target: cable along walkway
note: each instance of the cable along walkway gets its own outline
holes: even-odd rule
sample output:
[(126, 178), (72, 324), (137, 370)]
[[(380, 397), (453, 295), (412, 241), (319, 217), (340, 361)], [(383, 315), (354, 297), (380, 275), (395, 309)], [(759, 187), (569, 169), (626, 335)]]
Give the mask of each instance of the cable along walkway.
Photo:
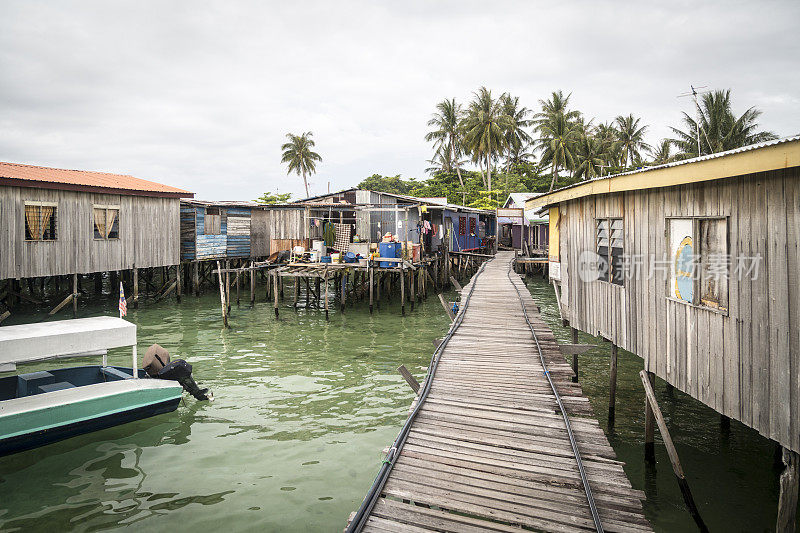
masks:
[[(362, 506), (351, 518), (348, 531), (498, 531), (519, 532), (521, 528), (544, 531), (652, 531), (642, 511), (643, 492), (633, 489), (584, 396), (580, 384), (571, 382), (573, 373), (559, 349), (553, 333), (539, 315), (537, 307), (520, 277), (510, 269), (514, 253), (502, 251), (479, 271), (462, 291), (462, 309), (432, 364), (433, 379), (423, 385), (412, 407), (412, 414), (392, 448)], [(566, 410), (590, 491), (585, 488), (558, 398)], [(558, 397), (554, 394), (540, 359), (544, 360)], [(598, 512), (593, 518), (590, 500)]]

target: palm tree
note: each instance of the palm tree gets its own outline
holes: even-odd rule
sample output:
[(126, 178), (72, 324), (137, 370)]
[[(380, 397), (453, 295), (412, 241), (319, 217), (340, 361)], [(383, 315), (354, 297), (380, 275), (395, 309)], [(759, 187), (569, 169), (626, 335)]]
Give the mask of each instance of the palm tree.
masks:
[(532, 142), (532, 138), (525, 129), (531, 126), (533, 121), (527, 117), (532, 113), (527, 107), (520, 106), (518, 97), (513, 97), (507, 94), (503, 94), (500, 99), (503, 113), (508, 117), (509, 123), (504, 135), (507, 150), (506, 167), (506, 173), (507, 175), (512, 162), (519, 162), (520, 155), (528, 145)]
[(581, 136), (576, 145), (576, 154), (577, 164), (575, 168), (575, 176), (587, 179), (591, 179), (601, 174), (605, 160), (603, 158), (604, 155), (602, 142), (589, 131), (585, 134)]
[(534, 115), (535, 130), (540, 134), (537, 146), (542, 152), (541, 161), (543, 165), (550, 164), (552, 169), (551, 192), (555, 186), (559, 168), (563, 166), (567, 168), (574, 168), (574, 155), (573, 151), (574, 143), (580, 138), (580, 129), (577, 122), (580, 117), (580, 112), (567, 109), (570, 95), (564, 96), (561, 90), (552, 92), (550, 100), (540, 100), (541, 111)]
[[(463, 143), (460, 122), (463, 114), (461, 107), (454, 98), (449, 100), (445, 99), (436, 106), (438, 110), (428, 122), (428, 126), (436, 128), (425, 136), (427, 142), (433, 141), (437, 152), (433, 159), (442, 163), (442, 168), (448, 171), (455, 167), (462, 190), (464, 186), (460, 168), (460, 161)], [(440, 158), (443, 154), (447, 155), (446, 162)]]
[(671, 153), (672, 142), (668, 139), (662, 139), (660, 143), (653, 149), (652, 153), (653, 159), (652, 163), (655, 165), (660, 165), (672, 162), (676, 158)]
[(648, 127), (647, 125), (639, 126), (641, 119), (630, 114), (627, 116), (618, 116), (615, 121), (618, 131), (618, 139), (619, 147), (623, 150), (624, 154), (623, 164), (627, 167), (629, 164), (633, 164), (634, 159), (641, 157), (641, 151), (653, 149), (644, 140), (644, 134)]
[(485, 87), (481, 87), (478, 91), (474, 93), (475, 98), (470, 104), (466, 115), (463, 121), (464, 138), (465, 144), (473, 155), (473, 160), (485, 160), (486, 170), (485, 184), (490, 192), (492, 188), (492, 178), (491, 173), (492, 165), (497, 153), (502, 151), (505, 147), (505, 139), (504, 134), (510, 123), (509, 117), (503, 113), (501, 101), (493, 98), (490, 91)]
[[(679, 157), (686, 158), (729, 150), (777, 138), (773, 132), (765, 131), (758, 131), (759, 127), (757, 120), (762, 112), (752, 106), (737, 118), (732, 111), (730, 88), (726, 90), (718, 90), (704, 94), (696, 106), (698, 120), (684, 112), (682, 120), (686, 130), (671, 128), (677, 137), (669, 140), (680, 150)], [(698, 143), (698, 128), (700, 137)]]
[(322, 161), (321, 155), (311, 150), (315, 145), (315, 141), (311, 138), (313, 134), (309, 131), (298, 136), (289, 132), (286, 136), (290, 141), (280, 146), (283, 151), (281, 162), (288, 163), (287, 174), (294, 172), (303, 177), (305, 189), (306, 197), (310, 197), (308, 186), (307, 175), (316, 173), (316, 162)]
[(541, 164), (551, 164), (552, 176), (550, 191), (554, 189), (558, 174), (558, 170), (562, 167), (570, 169), (575, 168), (575, 155), (574, 148), (576, 143), (581, 137), (579, 128), (575, 122), (569, 121), (566, 114), (561, 113), (556, 115), (553, 119), (545, 123), (541, 123), (537, 128), (540, 135), (539, 146), (542, 151)]

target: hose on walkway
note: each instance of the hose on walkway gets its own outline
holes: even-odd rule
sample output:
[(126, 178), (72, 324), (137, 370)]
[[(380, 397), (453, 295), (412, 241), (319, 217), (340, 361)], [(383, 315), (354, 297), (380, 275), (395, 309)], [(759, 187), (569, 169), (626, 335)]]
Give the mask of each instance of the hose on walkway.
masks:
[(534, 339), (543, 370), (553, 393), (563, 418), (571, 445), (577, 464), (587, 500), (597, 532), (602, 533), (604, 532), (602, 524), (596, 507), (591, 488), (586, 475), (582, 461), (580, 452), (572, 430), (569, 418), (564, 407), (560, 396), (552, 380), (545, 361), (541, 347), (533, 326), (528, 316), (526, 306), (519, 289), (511, 276), (513, 261), (509, 265), (507, 273), (509, 280), (514, 288), (520, 301), (524, 317)]

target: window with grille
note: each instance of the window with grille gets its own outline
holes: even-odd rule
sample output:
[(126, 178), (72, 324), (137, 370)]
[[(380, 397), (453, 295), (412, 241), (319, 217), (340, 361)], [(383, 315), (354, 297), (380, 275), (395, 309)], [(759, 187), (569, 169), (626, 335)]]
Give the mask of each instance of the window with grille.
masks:
[(44, 202), (25, 202), (25, 240), (32, 241), (52, 241), (56, 240), (57, 217), (57, 204)]
[(459, 235), (463, 237), (466, 233), (466, 222), (467, 218), (465, 217), (459, 217)]
[(94, 239), (99, 240), (110, 240), (119, 239), (119, 221), (120, 207), (112, 205), (93, 205), (93, 229)]
[(216, 208), (208, 207), (206, 211), (204, 223), (204, 235), (217, 235), (221, 234), (221, 213), (220, 208)]
[(624, 253), (623, 236), (623, 218), (604, 218), (596, 220), (596, 252), (598, 256), (597, 275), (599, 280), (613, 283), (619, 285), (624, 285), (623, 257)]

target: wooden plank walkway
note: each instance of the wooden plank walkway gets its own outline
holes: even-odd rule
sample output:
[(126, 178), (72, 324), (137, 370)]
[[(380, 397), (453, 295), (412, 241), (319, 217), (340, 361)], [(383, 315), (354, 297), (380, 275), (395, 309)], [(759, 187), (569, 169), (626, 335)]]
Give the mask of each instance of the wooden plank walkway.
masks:
[[(474, 282), (475, 288), (462, 322), (443, 351), (429, 393), (411, 427), (410, 433), (368, 518), (363, 530), (380, 532), (393, 531), (499, 531), (518, 532), (521, 528), (545, 531), (582, 531), (595, 529), (564, 422), (540, 362), (536, 346), (523, 315), (519, 299), (507, 273), (514, 254), (502, 251), (462, 291), (465, 298)], [(512, 272), (512, 280), (520, 289), (554, 383), (566, 407), (605, 531), (651, 531), (640, 504), (645, 494), (633, 489), (596, 419), (592, 419), (592, 410), (578, 383), (571, 383), (572, 371), (519, 276)]]

